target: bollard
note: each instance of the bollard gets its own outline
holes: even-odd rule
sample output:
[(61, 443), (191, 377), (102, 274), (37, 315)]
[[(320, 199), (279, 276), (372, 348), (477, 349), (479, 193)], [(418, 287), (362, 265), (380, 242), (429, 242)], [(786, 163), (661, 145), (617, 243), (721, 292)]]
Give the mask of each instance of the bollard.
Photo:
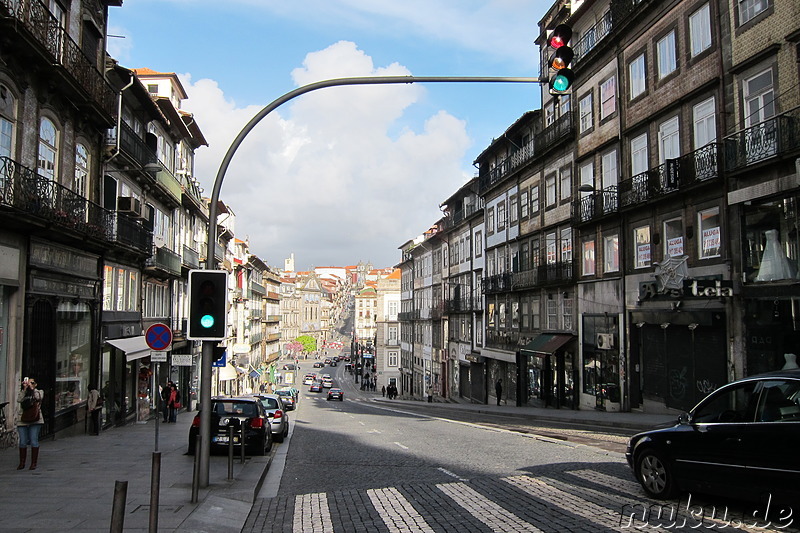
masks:
[(128, 481), (115, 481), (114, 495), (113, 498), (112, 513), (110, 529), (110, 533), (122, 533), (124, 528), (124, 520)]
[(161, 453), (156, 451), (152, 455), (151, 486), (150, 511), (149, 516), (149, 533), (158, 533), (158, 513), (160, 485)]
[(243, 464), (245, 463), (245, 424), (243, 420), (240, 425), (240, 463)]
[(201, 440), (199, 433), (196, 438), (194, 459), (191, 503), (197, 503), (198, 499), (200, 479), (200, 472)]
[(233, 443), (234, 437), (234, 429), (232, 425), (228, 429), (229, 438), (228, 455), (228, 480), (233, 480), (233, 467), (234, 447)]

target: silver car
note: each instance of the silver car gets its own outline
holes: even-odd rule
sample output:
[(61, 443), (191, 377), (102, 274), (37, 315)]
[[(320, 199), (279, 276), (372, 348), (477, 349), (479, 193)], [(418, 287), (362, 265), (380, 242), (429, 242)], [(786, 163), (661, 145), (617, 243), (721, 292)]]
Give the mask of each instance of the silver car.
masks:
[(280, 396), (273, 394), (259, 394), (254, 396), (259, 399), (268, 415), (270, 423), (273, 440), (277, 442), (283, 442), (289, 431), (289, 419), (282, 400)]

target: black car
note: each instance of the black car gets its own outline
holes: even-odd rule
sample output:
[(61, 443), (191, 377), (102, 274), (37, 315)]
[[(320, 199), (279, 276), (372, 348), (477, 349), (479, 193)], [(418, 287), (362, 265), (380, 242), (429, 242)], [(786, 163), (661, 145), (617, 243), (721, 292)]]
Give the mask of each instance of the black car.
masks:
[(327, 399), (328, 401), (332, 400), (336, 400), (343, 401), (343, 398), (344, 394), (341, 388), (330, 388), (327, 395)]
[(689, 412), (681, 415), (675, 425), (638, 434), (630, 439), (626, 457), (637, 479), (650, 496), (665, 499), (675, 496), (681, 489), (742, 499), (760, 500), (770, 496), (778, 500), (797, 501), (800, 496), (800, 378), (799, 369), (774, 372), (753, 376), (723, 386), (711, 393)]
[[(230, 426), (234, 426), (234, 445), (238, 453), (241, 440), (240, 425), (244, 426), (245, 452), (251, 455), (266, 455), (271, 449), (273, 440), (268, 413), (260, 401), (253, 397), (217, 397), (211, 399), (211, 451), (227, 451), (228, 447)], [(188, 451), (190, 455), (194, 454), (196, 441), (200, 426), (200, 412), (194, 418), (189, 434), (189, 446)]]

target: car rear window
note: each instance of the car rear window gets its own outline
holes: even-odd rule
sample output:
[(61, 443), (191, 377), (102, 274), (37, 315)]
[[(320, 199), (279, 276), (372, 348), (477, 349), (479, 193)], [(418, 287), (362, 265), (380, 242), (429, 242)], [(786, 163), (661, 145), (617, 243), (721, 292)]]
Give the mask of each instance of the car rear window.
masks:
[(278, 401), (274, 398), (262, 398), (261, 401), (264, 406), (268, 409), (277, 409), (279, 408)]
[(214, 411), (216, 414), (228, 416), (237, 416), (254, 417), (258, 416), (258, 408), (254, 402), (224, 401), (215, 402)]

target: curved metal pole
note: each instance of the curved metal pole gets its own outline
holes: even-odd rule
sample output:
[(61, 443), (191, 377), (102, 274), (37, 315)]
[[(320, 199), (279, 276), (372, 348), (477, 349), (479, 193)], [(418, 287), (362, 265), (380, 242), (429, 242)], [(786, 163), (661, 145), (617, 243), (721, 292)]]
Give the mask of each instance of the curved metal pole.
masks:
[[(214, 253), (217, 236), (217, 209), (222, 183), (233, 156), (245, 138), (260, 121), (281, 105), (303, 94), (319, 89), (336, 86), (355, 85), (430, 83), (540, 83), (547, 80), (534, 77), (459, 77), (377, 76), (375, 77), (361, 77), (339, 78), (320, 81), (300, 87), (281, 96), (258, 112), (241, 130), (227, 151), (221, 163), (214, 182), (209, 209), (209, 218), (205, 269), (213, 269), (217, 266)], [(203, 341), (201, 372), (201, 414), (200, 437), (202, 441), (199, 480), (201, 487), (208, 487), (210, 440), (210, 423), (211, 365), (213, 341)]]

